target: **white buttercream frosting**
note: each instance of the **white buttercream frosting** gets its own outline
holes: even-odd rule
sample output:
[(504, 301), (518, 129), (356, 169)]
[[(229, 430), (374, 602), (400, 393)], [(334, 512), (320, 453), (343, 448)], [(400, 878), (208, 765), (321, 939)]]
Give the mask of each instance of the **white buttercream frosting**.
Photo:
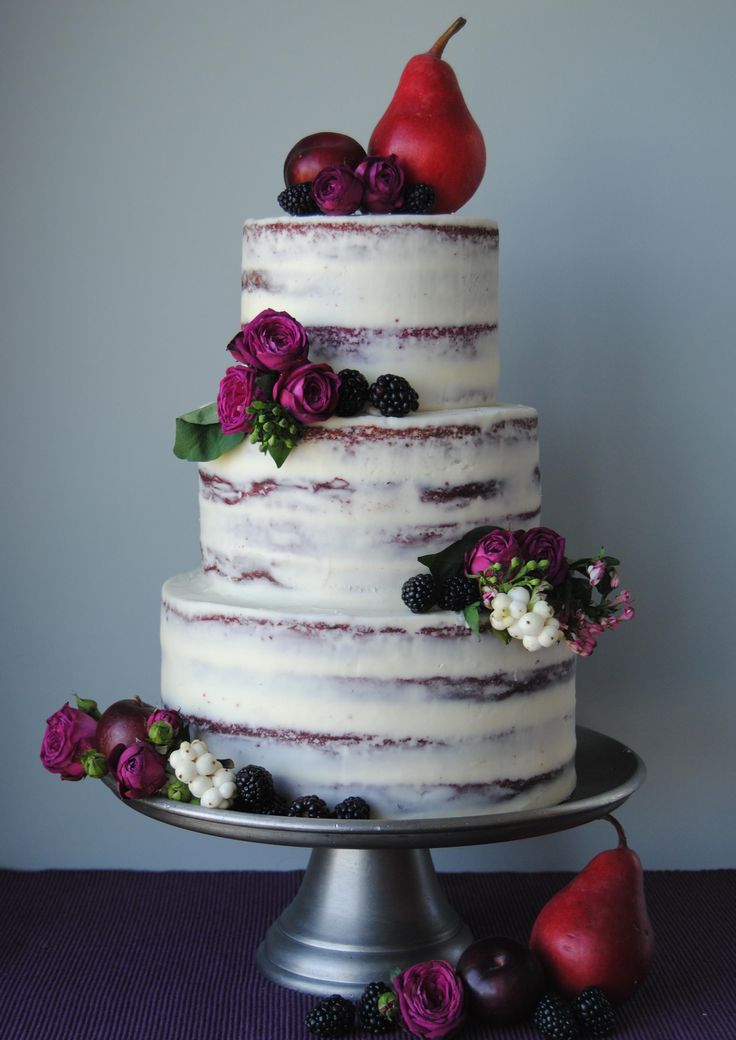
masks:
[(349, 794), (362, 794), (380, 816), (445, 816), (537, 807), (562, 801), (574, 789), (575, 713), (574, 655), (562, 644), (531, 653), (515, 640), (505, 646), (488, 631), (473, 636), (461, 615), (437, 610), (414, 616), (399, 601), (402, 581), (421, 570), (416, 557), (438, 551), (476, 526), (530, 527), (541, 522), (536, 412), (521, 405), (496, 405), (498, 232), (493, 222), (459, 217), (381, 217), (251, 220), (244, 225), (242, 318), (244, 323), (265, 308), (287, 311), (308, 328), (310, 360), (361, 371), (370, 381), (384, 373), (404, 375), (420, 394), (420, 410), (401, 419), (367, 414), (310, 426), (281, 469), (248, 442), (199, 469), (202, 567), (164, 585), (161, 622), (163, 703), (191, 716), (218, 757), (265, 765), (286, 797), (315, 792), (332, 804)]

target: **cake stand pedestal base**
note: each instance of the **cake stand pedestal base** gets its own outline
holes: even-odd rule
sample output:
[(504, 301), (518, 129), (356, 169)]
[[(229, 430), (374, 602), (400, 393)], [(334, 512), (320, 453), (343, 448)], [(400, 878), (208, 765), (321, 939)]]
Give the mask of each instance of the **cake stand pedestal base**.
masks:
[[(285, 987), (321, 995), (336, 993), (355, 998), (369, 981), (387, 980), (391, 969), (430, 959), (445, 959), (454, 964), (472, 939), (471, 932), (444, 897), (429, 849), (503, 842), (543, 835), (578, 826), (614, 811), (641, 785), (645, 776), (644, 762), (630, 748), (603, 734), (578, 726), (576, 760), (577, 785), (570, 798), (556, 806), (467, 817), (373, 820), (344, 820), (277, 817), (207, 809), (158, 797), (122, 801), (126, 806), (162, 822), (219, 837), (312, 849), (307, 871), (297, 895), (271, 926), (257, 953), (257, 964), (266, 977)], [(115, 791), (111, 777), (103, 781)]]
[(387, 980), (393, 968), (432, 959), (444, 959), (454, 964), (472, 940), (472, 932), (446, 900), (441, 888), (428, 849), (372, 849), (317, 848), (312, 851), (303, 882), (294, 900), (271, 926), (257, 953), (257, 964), (264, 975), (281, 986), (314, 994), (339, 994), (359, 998), (368, 980)]

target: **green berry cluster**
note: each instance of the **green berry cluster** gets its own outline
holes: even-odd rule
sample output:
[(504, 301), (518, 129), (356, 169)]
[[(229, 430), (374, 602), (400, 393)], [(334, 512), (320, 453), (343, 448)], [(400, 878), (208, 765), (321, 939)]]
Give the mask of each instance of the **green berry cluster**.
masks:
[(279, 468), (302, 435), (302, 425), (296, 421), (290, 412), (274, 401), (254, 400), (247, 410), (253, 417), (254, 422), (250, 440), (257, 445), (262, 452), (270, 454)]

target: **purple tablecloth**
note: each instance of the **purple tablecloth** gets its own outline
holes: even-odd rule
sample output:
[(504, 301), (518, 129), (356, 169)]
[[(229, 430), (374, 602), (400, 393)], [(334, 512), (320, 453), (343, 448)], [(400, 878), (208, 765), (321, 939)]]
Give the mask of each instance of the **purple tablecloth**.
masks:
[[(254, 951), (271, 922), (294, 895), (302, 876), (299, 872), (277, 873), (0, 872), (0, 1040), (309, 1040), (302, 1018), (315, 999), (282, 989), (261, 978), (254, 965)], [(654, 970), (640, 992), (619, 1011), (619, 1040), (733, 1040), (736, 1036), (736, 870), (698, 872), (649, 872), (646, 877), (647, 900), (659, 947)], [(511, 874), (440, 874), (449, 901), (473, 926), (475, 934), (503, 934), (525, 940), (538, 910), (570, 877), (564, 873)], [(464, 1040), (534, 1040), (538, 1033), (531, 1024), (505, 1029), (466, 1027)], [(368, 1034), (355, 1032), (354, 1040), (367, 1040)]]

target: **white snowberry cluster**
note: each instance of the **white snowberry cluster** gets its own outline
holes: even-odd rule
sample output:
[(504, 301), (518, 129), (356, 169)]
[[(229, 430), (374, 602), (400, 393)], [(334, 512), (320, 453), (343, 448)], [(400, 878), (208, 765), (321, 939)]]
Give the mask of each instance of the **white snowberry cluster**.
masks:
[(550, 647), (561, 640), (562, 634), (558, 620), (554, 617), (553, 610), (542, 593), (535, 591), (533, 595), (524, 586), (514, 586), (507, 593), (498, 592), (491, 601), (490, 623), (495, 630), (507, 632), (512, 638), (520, 639), (527, 650), (535, 651), (543, 647)]
[(237, 791), (234, 773), (208, 752), (204, 741), (196, 739), (190, 742), (184, 741), (168, 758), (178, 780), (187, 785), (192, 796), (198, 799), (203, 807), (224, 809), (230, 807)]

